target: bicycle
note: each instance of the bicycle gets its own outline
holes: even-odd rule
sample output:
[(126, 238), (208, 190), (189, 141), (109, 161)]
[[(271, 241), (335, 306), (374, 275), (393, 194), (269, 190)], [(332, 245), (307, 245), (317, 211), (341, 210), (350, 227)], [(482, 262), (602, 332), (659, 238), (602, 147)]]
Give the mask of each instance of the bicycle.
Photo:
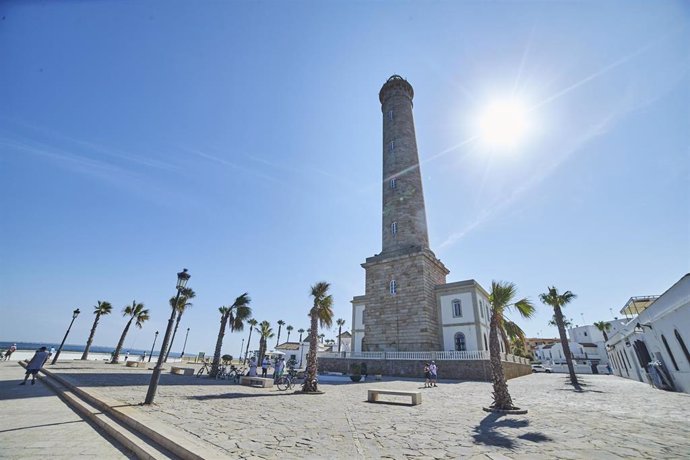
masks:
[(283, 391), (293, 388), (296, 384), (297, 376), (297, 371), (292, 370), (277, 379), (276, 384), (278, 390)]
[(211, 366), (209, 362), (208, 361), (204, 361), (203, 365), (197, 372), (196, 377), (199, 378), (205, 372), (208, 374), (210, 374), (211, 368)]

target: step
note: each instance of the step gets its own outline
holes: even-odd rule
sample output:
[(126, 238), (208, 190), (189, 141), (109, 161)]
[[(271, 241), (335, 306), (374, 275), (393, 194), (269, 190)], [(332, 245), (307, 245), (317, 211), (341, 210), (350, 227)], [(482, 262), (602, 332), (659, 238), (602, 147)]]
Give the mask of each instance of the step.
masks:
[(131, 452), (137, 459), (145, 460), (173, 459), (177, 457), (148, 438), (132, 430), (112, 417), (98, 409), (81, 398), (68, 388), (54, 379), (47, 377), (39, 377), (48, 386), (69, 406), (81, 416), (96, 425), (125, 449)]

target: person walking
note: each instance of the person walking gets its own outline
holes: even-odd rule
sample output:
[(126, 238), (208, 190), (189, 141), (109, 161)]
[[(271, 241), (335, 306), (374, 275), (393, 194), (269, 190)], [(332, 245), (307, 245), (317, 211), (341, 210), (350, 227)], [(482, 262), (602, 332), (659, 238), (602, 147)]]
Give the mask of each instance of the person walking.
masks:
[(269, 361), (267, 357), (265, 355), (264, 357), (261, 365), (262, 369), (262, 373), (261, 376), (263, 378), (267, 378), (267, 373), (269, 365)]
[(435, 363), (435, 361), (431, 361), (431, 364), (429, 365), (430, 377), (430, 386), (437, 387), (437, 367)]
[(30, 375), (32, 376), (31, 384), (35, 385), (36, 375), (42, 367), (48, 358), (49, 354), (46, 347), (42, 347), (38, 350), (37, 350), (32, 358), (28, 363), (26, 368), (26, 372), (24, 380), (19, 385), (25, 385)]
[(424, 375), (425, 379), (424, 388), (426, 388), (430, 387), (431, 375), (429, 367), (429, 363), (425, 363), (424, 366)]
[(9, 360), (11, 356), (16, 350), (17, 349), (16, 344), (14, 344), (6, 351), (5, 356), (5, 360)]

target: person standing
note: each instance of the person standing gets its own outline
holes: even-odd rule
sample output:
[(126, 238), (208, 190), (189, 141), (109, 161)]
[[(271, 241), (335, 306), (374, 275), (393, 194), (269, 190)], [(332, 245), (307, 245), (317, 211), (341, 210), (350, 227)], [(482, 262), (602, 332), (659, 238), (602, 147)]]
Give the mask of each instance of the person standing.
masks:
[(36, 375), (42, 367), (48, 358), (49, 354), (46, 347), (42, 347), (38, 350), (37, 350), (32, 358), (28, 363), (26, 368), (26, 372), (24, 380), (19, 385), (25, 385), (30, 375), (32, 376), (31, 385), (35, 384)]
[(431, 383), (431, 375), (428, 362), (427, 364), (426, 362), (424, 365), (424, 375), (425, 379), (424, 388), (427, 388), (431, 386), (430, 381)]
[(430, 366), (429, 364), (430, 378), (430, 386), (437, 387), (437, 367), (435, 363), (435, 361), (431, 361)]
[(262, 372), (261, 376), (262, 378), (266, 378), (269, 365), (269, 363), (268, 358), (264, 356), (261, 367), (262, 367)]
[(278, 359), (274, 369), (274, 383), (276, 383), (280, 378), (283, 374), (285, 366), (285, 362), (283, 357), (282, 359), (282, 357)]
[(257, 375), (257, 362), (255, 356), (250, 359), (249, 367), (249, 371), (248, 376), (252, 377), (256, 377)]

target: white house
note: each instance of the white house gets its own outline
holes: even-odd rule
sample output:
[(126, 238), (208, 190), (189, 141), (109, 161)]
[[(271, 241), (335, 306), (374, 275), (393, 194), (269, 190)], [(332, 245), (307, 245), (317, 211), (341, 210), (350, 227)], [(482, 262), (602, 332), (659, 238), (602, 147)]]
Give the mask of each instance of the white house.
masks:
[(620, 312), (630, 317), (629, 321), (618, 331), (609, 338), (607, 347), (615, 373), (619, 376), (652, 383), (660, 387), (666, 386), (675, 390), (690, 393), (690, 274), (686, 274), (658, 298), (649, 296), (647, 302), (642, 302), (637, 298), (631, 298)]

